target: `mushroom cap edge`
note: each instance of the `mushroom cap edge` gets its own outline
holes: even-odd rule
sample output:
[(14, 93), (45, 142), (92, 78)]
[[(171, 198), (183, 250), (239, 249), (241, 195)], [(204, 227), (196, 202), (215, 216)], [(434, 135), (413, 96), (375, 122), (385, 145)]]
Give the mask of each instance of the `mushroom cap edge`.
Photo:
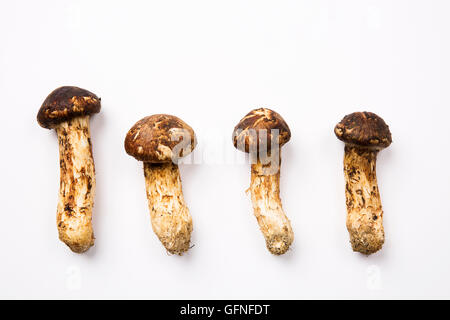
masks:
[[(291, 131), (288, 125), (281, 115), (271, 109), (265, 108), (259, 108), (251, 111), (237, 124), (233, 132), (233, 145), (239, 150), (248, 153), (251, 151), (251, 147), (256, 145), (258, 152), (261, 147), (270, 148), (273, 138), (273, 130), (278, 130), (278, 141), (280, 148), (290, 141), (291, 137)], [(260, 135), (261, 130), (266, 130), (266, 139)], [(251, 130), (255, 130), (253, 134), (252, 134)]]
[(73, 86), (64, 86), (56, 89), (49, 94), (38, 111), (37, 120), (40, 126), (47, 129), (52, 129), (60, 123), (78, 117), (101, 112), (101, 98), (98, 97), (93, 93), (87, 90)]
[(392, 142), (392, 136), (389, 127), (382, 118), (374, 113), (364, 111), (366, 112), (356, 112), (345, 116), (335, 127), (334, 131), (337, 138), (347, 144), (379, 150), (389, 147)]
[(197, 144), (197, 140), (194, 130), (182, 120), (178, 117), (166, 114), (157, 114), (143, 118), (138, 121), (128, 132), (125, 138), (124, 145), (126, 153), (139, 161), (154, 163), (162, 163), (173, 162), (190, 154), (195, 148)]

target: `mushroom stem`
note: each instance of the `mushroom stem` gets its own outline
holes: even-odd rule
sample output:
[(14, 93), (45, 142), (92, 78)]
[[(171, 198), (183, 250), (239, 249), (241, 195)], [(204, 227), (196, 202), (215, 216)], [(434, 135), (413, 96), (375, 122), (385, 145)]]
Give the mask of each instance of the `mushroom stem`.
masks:
[[(275, 255), (281, 255), (286, 253), (293, 241), (294, 237), (290, 222), (283, 210), (280, 195), (280, 166), (274, 171), (270, 164), (264, 164), (258, 159), (256, 164), (252, 164), (251, 175), (251, 184), (250, 189), (254, 212), (261, 230), (265, 238), (267, 247), (270, 252)], [(279, 164), (281, 164), (281, 155), (279, 155)]]
[(147, 195), (151, 217), (152, 227), (161, 242), (169, 253), (180, 255), (189, 250), (191, 234), (193, 229), (192, 219), (184, 200), (179, 170), (178, 165), (172, 163), (154, 164), (148, 162), (144, 162), (144, 172), (146, 184)]
[(349, 232), (352, 246), (354, 251), (369, 255), (376, 252), (381, 249), (384, 243), (383, 214), (381, 200), (377, 182), (376, 171), (376, 161), (378, 150), (374, 149), (364, 148), (347, 145), (345, 146), (344, 171), (346, 182), (346, 202), (348, 214), (347, 217), (347, 228)]
[(90, 135), (89, 116), (77, 117), (59, 124), (55, 128), (58, 136), (60, 157), (60, 184), (59, 199), (57, 209), (57, 223), (60, 240), (67, 244), (72, 251), (76, 253), (82, 253), (88, 250), (94, 243), (94, 238), (92, 224), (92, 215), (93, 201), (95, 193), (95, 172)]

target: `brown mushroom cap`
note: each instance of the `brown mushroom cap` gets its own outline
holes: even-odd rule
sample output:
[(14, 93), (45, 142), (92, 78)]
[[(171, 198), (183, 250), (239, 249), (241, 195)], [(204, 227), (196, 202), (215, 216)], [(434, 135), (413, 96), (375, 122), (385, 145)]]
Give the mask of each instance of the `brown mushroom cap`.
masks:
[[(241, 151), (249, 153), (251, 150), (255, 150), (255, 145), (258, 152), (262, 147), (271, 149), (272, 139), (274, 139), (272, 130), (278, 130), (278, 142), (280, 147), (286, 144), (291, 138), (291, 132), (289, 127), (283, 118), (276, 112), (272, 110), (264, 108), (256, 109), (247, 114), (239, 123), (235, 128), (233, 134), (233, 143), (235, 147)], [(265, 130), (267, 134), (267, 139), (260, 135), (261, 130)]]
[(64, 86), (55, 90), (46, 98), (39, 111), (37, 117), (38, 124), (43, 127), (49, 129), (53, 128), (58, 124), (76, 117), (88, 115), (100, 112), (101, 106), (100, 99), (94, 94), (84, 89), (72, 86)]
[(392, 142), (392, 137), (388, 126), (382, 118), (375, 114), (370, 112), (355, 112), (344, 117), (342, 121), (337, 124), (334, 131), (338, 139), (348, 144), (375, 149), (382, 149), (388, 147)]
[[(129, 131), (126, 136), (124, 145), (127, 153), (140, 161), (155, 163), (163, 163), (175, 161), (179, 158), (184, 157), (191, 153), (196, 146), (197, 142), (195, 134), (192, 128), (179, 118), (171, 115), (162, 114), (158, 114), (144, 118), (136, 123)], [(174, 150), (176, 146), (178, 150)]]

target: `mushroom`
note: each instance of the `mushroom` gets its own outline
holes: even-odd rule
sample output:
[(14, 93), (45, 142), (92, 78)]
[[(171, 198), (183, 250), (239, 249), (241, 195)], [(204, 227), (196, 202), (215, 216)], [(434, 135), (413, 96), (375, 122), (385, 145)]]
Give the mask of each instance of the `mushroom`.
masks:
[(178, 162), (179, 158), (187, 156), (193, 151), (197, 143), (193, 129), (180, 119), (174, 116), (163, 114), (158, 114), (144, 118), (136, 123), (127, 133), (124, 144), (127, 154), (144, 163), (144, 174), (152, 226), (153, 230), (169, 253), (181, 255), (190, 249), (190, 239), (193, 228), (192, 219), (183, 196)]
[(335, 133), (338, 139), (345, 142), (344, 171), (346, 182), (347, 228), (350, 235), (350, 240), (354, 251), (367, 255), (373, 254), (382, 248), (385, 238), (383, 224), (383, 213), (376, 173), (376, 160), (379, 151), (389, 146), (392, 142), (392, 137), (388, 126), (382, 118), (371, 112), (358, 112), (345, 116), (335, 128)]
[(94, 203), (95, 189), (95, 171), (90, 134), (89, 115), (100, 112), (101, 107), (100, 100), (96, 95), (86, 90), (77, 87), (65, 86), (54, 90), (46, 99), (38, 112), (37, 119), (40, 126), (49, 129), (55, 129), (58, 137), (60, 158), (60, 184), (59, 199), (57, 209), (57, 225), (60, 239), (75, 253), (83, 253), (94, 245), (94, 237), (92, 225), (92, 211)]
[(291, 139), (291, 133), (289, 127), (281, 116), (277, 113), (269, 109), (261, 108), (252, 111), (245, 116), (234, 129), (233, 136), (233, 144), (238, 150), (249, 153), (252, 162), (251, 169), (251, 179), (250, 192), (255, 215), (261, 230), (265, 238), (267, 247), (270, 252), (275, 255), (281, 255), (287, 252), (294, 239), (294, 236), (290, 222), (283, 210), (280, 195), (280, 182), (281, 148)]

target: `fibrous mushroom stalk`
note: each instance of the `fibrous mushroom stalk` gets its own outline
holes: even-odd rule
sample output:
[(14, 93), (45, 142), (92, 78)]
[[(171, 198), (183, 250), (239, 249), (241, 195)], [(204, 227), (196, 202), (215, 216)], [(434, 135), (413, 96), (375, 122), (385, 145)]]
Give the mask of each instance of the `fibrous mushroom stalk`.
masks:
[(376, 169), (376, 161), (378, 150), (374, 149), (357, 147), (357, 146), (346, 145), (345, 149), (344, 166), (344, 171), (346, 182), (347, 227), (350, 234), (351, 243), (354, 251), (369, 255), (378, 251), (382, 248), (385, 239), (383, 225), (383, 213), (380, 195), (377, 182)]
[(58, 136), (60, 157), (60, 185), (59, 198), (57, 210), (57, 224), (60, 240), (67, 244), (72, 251), (78, 253), (82, 253), (88, 250), (94, 243), (94, 238), (92, 224), (92, 211), (94, 203), (95, 189), (95, 172), (90, 135), (89, 116), (81, 116), (58, 124), (55, 128)]
[(178, 165), (171, 162), (160, 164), (153, 164), (148, 162), (144, 162), (144, 170), (148, 202), (151, 216), (151, 221), (153, 230), (169, 253), (180, 255), (189, 250), (190, 246), (190, 240), (193, 227), (192, 218), (184, 200), (179, 170)]
[(281, 255), (287, 252), (294, 239), (294, 235), (291, 226), (290, 222), (283, 210), (280, 195), (280, 170), (281, 158), (279, 155), (279, 164), (277, 164), (277, 170), (273, 170), (273, 163), (265, 164), (258, 159), (255, 164), (252, 164), (251, 173), (251, 184), (250, 189), (254, 212), (261, 230), (265, 238), (267, 247), (270, 252), (275, 255)]

